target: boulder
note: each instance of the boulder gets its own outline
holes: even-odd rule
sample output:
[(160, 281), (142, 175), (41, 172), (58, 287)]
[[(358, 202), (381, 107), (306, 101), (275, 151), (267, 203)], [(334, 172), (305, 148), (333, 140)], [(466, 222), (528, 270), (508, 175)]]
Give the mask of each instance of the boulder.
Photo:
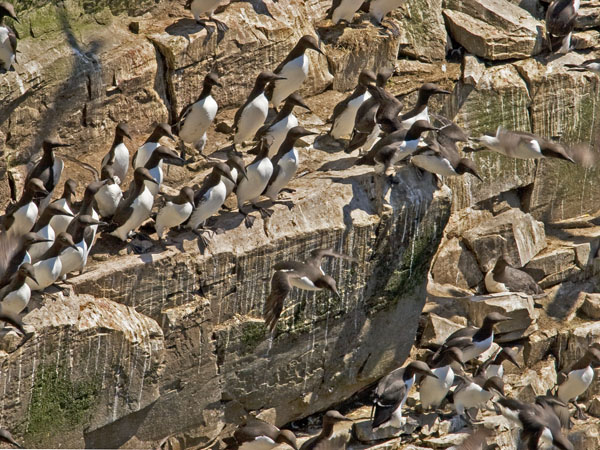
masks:
[(445, 0), (444, 5), (444, 15), (451, 36), (470, 53), (489, 60), (502, 60), (526, 58), (540, 53), (543, 47), (543, 25), (539, 22), (525, 10), (506, 0)]
[(531, 367), (538, 362), (547, 357), (555, 343), (558, 335), (557, 329), (554, 327), (545, 327), (538, 330), (531, 334), (525, 342), (523, 351), (525, 366)]
[(433, 343), (442, 344), (449, 335), (460, 329), (464, 328), (464, 326), (445, 318), (439, 316), (433, 313), (428, 313), (425, 319), (426, 321), (422, 336), (422, 342), (427, 343)]
[(589, 318), (593, 320), (600, 320), (600, 294), (589, 293), (585, 293), (585, 298), (579, 310)]
[(487, 272), (492, 269), (496, 259), (502, 254), (508, 263), (515, 267), (521, 267), (526, 264), (546, 246), (544, 227), (542, 223), (535, 220), (532, 216), (517, 209), (512, 209), (496, 216), (491, 220), (465, 232), (464, 241), (467, 246), (475, 255), (483, 272)]
[(585, 29), (594, 28), (600, 26), (600, 1), (596, 0), (589, 1), (580, 3), (580, 8), (578, 14), (575, 25), (576, 29)]
[(354, 436), (361, 442), (367, 443), (375, 441), (393, 438), (397, 438), (405, 433), (403, 428), (386, 427), (375, 430), (372, 429), (372, 420), (366, 420), (364, 421), (354, 423), (353, 430)]
[(484, 276), (481, 272), (478, 265), (477, 260), (472, 252), (466, 248), (464, 244), (457, 239), (451, 239), (440, 248), (432, 266), (431, 271), (435, 281), (444, 284), (451, 284), (461, 288), (467, 289), (475, 287), (483, 280)]
[(549, 358), (540, 362), (532, 368), (526, 368), (523, 372), (518, 374), (506, 375), (505, 382), (508, 382), (512, 388), (515, 397), (525, 402), (531, 403), (535, 401), (535, 397), (539, 395), (545, 395), (549, 389), (553, 388), (556, 384), (557, 376), (554, 358)]

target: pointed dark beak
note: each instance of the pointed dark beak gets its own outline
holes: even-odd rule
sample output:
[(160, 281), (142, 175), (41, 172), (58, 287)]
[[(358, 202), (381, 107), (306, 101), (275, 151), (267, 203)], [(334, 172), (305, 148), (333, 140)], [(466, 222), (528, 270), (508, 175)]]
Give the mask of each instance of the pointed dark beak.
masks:
[(131, 140), (132, 140), (132, 138), (130, 134), (126, 132), (124, 134), (125, 138), (126, 137)]
[(246, 170), (244, 166), (239, 166), (241, 167), (237, 167), (241, 174), (242, 174), (243, 178), (247, 179), (247, 175)]
[(73, 144), (67, 143), (56, 143), (52, 146), (57, 148), (60, 147), (69, 147), (73, 146)]
[(226, 175), (224, 176), (235, 184), (237, 183), (237, 180), (233, 178), (231, 172), (223, 172), (223, 175)]
[(322, 55), (325, 55), (323, 51), (317, 46), (311, 46), (312, 49), (316, 51)]
[(216, 81), (213, 83), (217, 86), (222, 88), (223, 87), (222, 83), (218, 82), (220, 81)]
[(418, 371), (424, 375), (438, 379), (438, 376), (430, 370), (420, 370)]
[(288, 78), (284, 77), (282, 77), (277, 75), (273, 77), (272, 76), (272, 81), (285, 80)]
[(165, 135), (169, 138), (174, 141), (176, 140), (175, 136), (170, 132), (169, 132)]
[(91, 225), (95, 225), (104, 226), (108, 225), (108, 223), (103, 221), (93, 220), (95, 221), (91, 222)]
[(297, 105), (298, 106), (307, 110), (310, 112), (312, 112), (311, 108), (303, 102), (298, 102)]
[(48, 239), (36, 239), (36, 243), (53, 242), (52, 240)]
[(451, 94), (451, 92), (446, 90), (441, 89), (437, 89), (435, 92), (435, 93), (440, 94), (447, 95)]
[(148, 181), (158, 185), (158, 182), (151, 176), (145, 176), (144, 179), (146, 181)]
[(172, 165), (180, 166), (184, 166), (186, 163), (186, 161), (182, 158), (178, 156), (172, 156), (165, 159), (165, 162)]
[(27, 276), (31, 279), (37, 284), (39, 285), (39, 283), (34, 274), (30, 271), (28, 271), (27, 274)]

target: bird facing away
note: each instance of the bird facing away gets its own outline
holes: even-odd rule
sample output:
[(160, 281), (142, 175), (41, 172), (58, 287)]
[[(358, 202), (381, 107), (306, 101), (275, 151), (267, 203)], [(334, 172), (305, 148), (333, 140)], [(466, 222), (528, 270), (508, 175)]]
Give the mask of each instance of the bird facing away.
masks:
[(22, 196), (16, 204), (11, 205), (6, 209), (5, 214), (2, 218), (2, 225), (7, 234), (13, 237), (18, 237), (30, 231), (33, 227), (37, 219), (39, 211), (38, 203), (49, 194), (41, 180), (37, 178), (31, 178), (26, 183)]
[(67, 179), (64, 184), (63, 193), (61, 197), (53, 202), (51, 203), (62, 209), (68, 215), (62, 215), (54, 218), (52, 225), (56, 234), (61, 232), (65, 232), (74, 215), (77, 211), (74, 203), (76, 196), (77, 183), (72, 179)]
[(334, 436), (334, 424), (352, 420), (334, 410), (330, 410), (325, 413), (322, 422), (322, 430), (318, 435), (308, 440), (301, 446), (300, 450), (324, 450), (345, 449), (345, 442), (342, 442), (341, 437)]
[(553, 0), (547, 10), (545, 19), (546, 23), (546, 33), (551, 53), (557, 47), (555, 40), (560, 42), (557, 53), (566, 53), (570, 50), (571, 35), (574, 28), (580, 5), (580, 0)]
[(265, 303), (264, 311), (265, 323), (272, 333), (282, 312), (285, 299), (294, 286), (302, 290), (315, 291), (325, 289), (332, 292), (339, 297), (336, 282), (332, 277), (324, 273), (321, 267), (323, 257), (330, 257), (346, 259), (356, 262), (354, 258), (336, 252), (330, 248), (322, 249), (313, 250), (310, 257), (304, 262), (291, 261), (278, 263), (274, 267), (275, 271), (271, 281), (271, 291)]
[[(0, 289), (0, 314), (8, 314), (17, 315), (25, 309), (29, 302), (31, 294), (31, 290), (29, 286), (26, 282), (28, 278), (37, 283), (35, 276), (35, 268), (29, 263), (23, 263), (20, 267), (9, 284)], [(5, 325), (1, 322), (0, 329)]]
[(515, 292), (521, 292), (530, 295), (539, 295), (544, 293), (543, 289), (536, 282), (527, 272), (511, 267), (501, 254), (497, 260), (493, 268), (485, 274), (485, 285), (488, 293)]
[(258, 419), (251, 418), (242, 426), (238, 427), (234, 433), (234, 437), (238, 449), (251, 450), (269, 450), (281, 444), (285, 444), (295, 450), (298, 450), (295, 434), (289, 430), (281, 430), (275, 426)]

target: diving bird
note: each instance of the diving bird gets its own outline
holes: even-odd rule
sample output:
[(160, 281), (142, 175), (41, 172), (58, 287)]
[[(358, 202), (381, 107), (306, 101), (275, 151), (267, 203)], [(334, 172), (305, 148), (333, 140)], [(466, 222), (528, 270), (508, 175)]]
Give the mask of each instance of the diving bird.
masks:
[(258, 419), (251, 418), (243, 425), (238, 427), (233, 435), (237, 445), (236, 449), (243, 450), (269, 450), (281, 444), (285, 444), (295, 450), (298, 450), (296, 441), (296, 437), (292, 431), (288, 430), (281, 430), (275, 426)]
[[(26, 308), (29, 302), (31, 295), (31, 290), (26, 281), (28, 277), (37, 283), (34, 267), (29, 263), (24, 263), (19, 268), (9, 284), (0, 289), (0, 314), (18, 314)], [(0, 328), (4, 328), (4, 323), (0, 322)]]
[(419, 391), (421, 404), (425, 410), (439, 407), (446, 396), (450, 388), (454, 384), (455, 374), (453, 365), (464, 368), (463, 357), (462, 351), (456, 347), (448, 347), (442, 351), (439, 355), (428, 364), (432, 372), (437, 377), (423, 377)]
[(44, 211), (34, 226), (33, 231), (43, 240), (33, 244), (29, 249), (29, 254), (32, 262), (34, 263), (38, 261), (41, 256), (51, 247), (57, 233), (53, 225), (64, 216), (68, 217), (72, 219), (74, 215), (65, 211), (55, 204), (50, 204)]
[(346, 417), (335, 410), (329, 410), (324, 415), (322, 421), (322, 430), (318, 435), (306, 441), (300, 448), (300, 450), (306, 450), (345, 449), (345, 439), (341, 436), (334, 436), (334, 425), (341, 422), (353, 420)]
[(406, 366), (393, 371), (383, 378), (379, 383), (374, 394), (374, 403), (375, 411), (372, 425), (372, 429), (375, 430), (380, 427), (387, 427), (400, 428), (404, 425), (402, 418), (402, 408), (408, 396), (409, 391), (414, 384), (417, 374), (425, 375), (430, 377), (437, 378), (425, 362), (419, 361), (413, 361)]
[(478, 409), (482, 407), (496, 395), (504, 395), (504, 383), (500, 377), (492, 377), (485, 379), (477, 377), (473, 379), (465, 375), (457, 375), (459, 382), (453, 393), (453, 403), (458, 415), (466, 417), (470, 421), (475, 420), (470, 410), (474, 408)]
[(158, 123), (155, 127), (152, 133), (146, 140), (144, 144), (137, 149), (132, 158), (132, 165), (134, 170), (140, 167), (144, 167), (153, 152), (161, 145), (160, 142), (161, 138), (166, 137), (174, 141), (175, 139), (170, 126), (166, 123)]
[(182, 143), (182, 148), (181, 155), (185, 160), (186, 149), (184, 144), (189, 143), (203, 156), (202, 152), (205, 146), (207, 138), (207, 131), (215, 119), (218, 109), (218, 105), (211, 93), (214, 86), (223, 87), (216, 73), (211, 72), (204, 77), (202, 91), (196, 101), (190, 104), (183, 109), (177, 122), (178, 134)]
[(116, 127), (114, 140), (109, 151), (102, 160), (101, 165), (101, 171), (106, 167), (112, 167), (114, 174), (118, 179), (117, 184), (120, 184), (124, 181), (129, 169), (129, 151), (124, 142), (124, 138), (132, 139), (127, 124), (123, 123), (119, 123)]
[(60, 277), (62, 269), (62, 264), (60, 259), (60, 255), (63, 250), (67, 248), (76, 248), (71, 236), (65, 232), (57, 235), (51, 248), (33, 265), (35, 276), (35, 281), (28, 277), (26, 281), (31, 290), (42, 290), (56, 282)]
[(297, 93), (292, 93), (285, 101), (283, 106), (271, 124), (263, 126), (258, 131), (254, 140), (258, 141), (264, 137), (269, 148), (269, 157), (275, 156), (290, 129), (298, 126), (298, 121), (293, 113), (293, 109), (296, 105), (309, 111), (311, 110), (304, 102), (301, 96)]
[(265, 94), (265, 90), (268, 84), (278, 80), (283, 80), (284, 78), (271, 72), (266, 71), (259, 74), (256, 80), (253, 88), (245, 102), (236, 112), (233, 125), (234, 135), (234, 146), (243, 143), (253, 137), (259, 129), (263, 126), (268, 114), (268, 108), (269, 102)]
[(577, 410), (577, 417), (581, 420), (587, 419), (580, 406), (575, 403), (578, 397), (584, 393), (591, 384), (594, 377), (594, 368), (600, 366), (600, 348), (594, 346), (590, 346), (582, 357), (567, 371), (562, 372), (560, 375), (563, 380), (559, 385), (556, 394), (558, 399), (566, 403), (573, 402)]
[(574, 71), (589, 71), (597, 75), (600, 75), (600, 58), (596, 58), (598, 59), (593, 59), (587, 60), (580, 64), (564, 64), (568, 69)]
[(2, 225), (8, 236), (18, 237), (30, 231), (33, 227), (37, 219), (39, 211), (38, 205), (41, 200), (46, 197), (49, 193), (44, 186), (43, 181), (37, 178), (30, 178), (26, 183), (21, 197), (18, 202), (9, 206), (2, 217)]
[(4, 23), (4, 18), (9, 17), (17, 22), (19, 22), (12, 4), (7, 2), (0, 2), (0, 69), (8, 72), (16, 61), (17, 43), (17, 37), (13, 29)]
[(543, 289), (536, 282), (527, 272), (511, 267), (501, 254), (497, 259), (493, 268), (486, 273), (485, 278), (485, 285), (488, 293), (515, 292), (521, 292), (530, 295), (539, 295), (544, 293)]
[(149, 218), (154, 201), (154, 196), (146, 185), (146, 182), (157, 184), (157, 182), (151, 174), (148, 169), (139, 167), (134, 172), (134, 178), (122, 200), (113, 216), (112, 222), (118, 227), (109, 234), (124, 241), (146, 220)]
[(545, 18), (546, 24), (546, 33), (551, 53), (557, 47), (553, 41), (560, 40), (560, 46), (557, 52), (562, 53), (566, 53), (570, 50), (571, 36), (574, 28), (580, 5), (580, 0), (553, 0), (547, 10)]
[(56, 137), (52, 137), (44, 140), (42, 144), (42, 157), (29, 172), (26, 178), (25, 183), (34, 178), (40, 179), (48, 193), (39, 203), (39, 209), (41, 213), (49, 203), (54, 189), (58, 184), (64, 167), (64, 162), (59, 158), (54, 155), (54, 148), (68, 147), (72, 144), (65, 144)]
[(377, 24), (381, 24), (382, 20), (387, 14), (400, 6), (405, 0), (373, 0), (370, 2), (369, 13), (373, 18)]
[(414, 107), (409, 111), (399, 117), (402, 127), (409, 128), (415, 121), (422, 120), (430, 121), (428, 110), (428, 104), (430, 97), (436, 94), (447, 95), (451, 94), (451, 92), (440, 88), (440, 87), (432, 83), (425, 83), (419, 88), (417, 101)]
[(334, 251), (331, 247), (327, 249), (317, 249), (312, 251), (310, 257), (304, 262), (291, 261), (278, 263), (273, 267), (275, 271), (271, 280), (271, 290), (264, 307), (264, 312), (265, 324), (272, 333), (282, 312), (285, 299), (294, 286), (302, 290), (315, 291), (325, 289), (330, 291), (339, 297), (336, 282), (330, 275), (325, 274), (321, 267), (323, 258), (328, 257), (341, 258), (356, 262), (354, 258)]
[(245, 167), (246, 173), (246, 177), (240, 180), (237, 186), (236, 193), (238, 204), (238, 209), (241, 214), (245, 216), (245, 226), (251, 228), (254, 222), (254, 217), (250, 216), (248, 211), (243, 210), (244, 204), (248, 201), (252, 204), (252, 208), (258, 209), (264, 214), (270, 214), (264, 209), (256, 206), (256, 202), (264, 191), (273, 173), (273, 166), (272, 162), (268, 156), (269, 149), (264, 138), (257, 145), (257, 155), (253, 161)]
[(115, 174), (114, 167), (111, 165), (105, 165), (102, 169), (100, 180), (106, 182), (97, 192), (94, 197), (96, 202), (99, 215), (103, 218), (107, 218), (112, 216), (116, 210), (123, 196), (119, 179)]
[(277, 79), (271, 84), (269, 92), (271, 104), (277, 109), (284, 99), (296, 91), (300, 89), (308, 74), (310, 65), (310, 61), (306, 53), (307, 50), (313, 50), (323, 55), (325, 55), (320, 48), (318, 42), (313, 36), (305, 35), (298, 42), (282, 62), (277, 67), (273, 72), (281, 78)]
[(187, 0), (186, 7), (189, 7), (194, 17), (194, 20), (199, 24), (206, 27), (206, 21), (200, 19), (201, 16), (206, 15), (208, 20), (214, 22), (214, 23), (218, 31), (225, 32), (230, 28), (225, 23), (219, 20), (214, 17), (214, 12), (221, 4), (223, 0)]
[(522, 368), (521, 367), (517, 360), (517, 356), (514, 350), (509, 347), (504, 347), (495, 355), (491, 357), (477, 368), (476, 375), (480, 375), (487, 379), (493, 376), (503, 378), (504, 372), (503, 361), (509, 361), (518, 368)]
[(194, 192), (192, 188), (186, 186), (181, 189), (178, 195), (175, 196), (163, 195), (165, 202), (164, 206), (160, 209), (156, 217), (155, 223), (155, 227), (159, 240), (162, 240), (164, 231), (176, 227), (180, 225), (190, 218), (194, 208)]
[(376, 83), (376, 76), (371, 70), (364, 70), (359, 74), (358, 84), (352, 93), (334, 107), (333, 114), (331, 118), (332, 125), (329, 134), (332, 138), (337, 139), (350, 135), (353, 131), (357, 113), (361, 105), (372, 96), (368, 91), (368, 86)]
[(160, 146), (154, 150), (144, 167), (149, 171), (155, 182), (146, 181), (146, 186), (155, 198), (159, 191), (164, 178), (164, 174), (162, 168), (162, 164), (163, 162), (174, 165), (183, 166), (186, 162), (173, 150), (164, 146)]
[[(186, 227), (193, 230), (204, 226), (205, 222), (212, 216), (217, 213), (225, 201), (227, 193), (224, 181), (226, 179), (233, 183), (237, 182), (232, 175), (228, 165), (221, 162), (215, 165), (211, 173), (205, 179), (200, 189), (195, 193), (193, 198), (194, 208), (188, 221)], [(205, 244), (208, 244), (203, 238)]]
[(271, 199), (271, 201), (275, 201), (283, 188), (289, 183), (296, 173), (300, 162), (298, 152), (294, 145), (298, 139), (307, 136), (317, 134), (302, 127), (298, 126), (289, 130), (277, 153), (272, 159), (273, 172), (264, 192), (265, 196)]
[(522, 159), (537, 159), (547, 157), (562, 159), (570, 162), (574, 162), (567, 149), (562, 145), (528, 132), (510, 131), (498, 126), (495, 136), (485, 135), (477, 139), (482, 145), (491, 150), (513, 158)]
[(67, 214), (56, 216), (53, 220), (52, 226), (54, 230), (55, 234), (66, 231), (67, 228), (77, 210), (75, 206), (75, 202), (77, 183), (72, 179), (67, 179), (64, 184), (63, 193), (61, 197), (51, 203), (63, 210)]
[(355, 13), (359, 10), (362, 4), (364, 3), (363, 0), (333, 0), (330, 8), (327, 12), (327, 16), (326, 17), (331, 19), (334, 25), (337, 25), (339, 22), (344, 21), (347, 23), (350, 23), (354, 17)]

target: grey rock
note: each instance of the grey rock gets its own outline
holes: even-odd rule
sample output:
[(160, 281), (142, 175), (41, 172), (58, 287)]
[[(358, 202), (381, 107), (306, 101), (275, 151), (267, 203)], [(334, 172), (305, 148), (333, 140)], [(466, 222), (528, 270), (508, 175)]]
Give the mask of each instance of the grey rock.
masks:
[(583, 303), (579, 310), (589, 318), (593, 320), (600, 320), (600, 294), (586, 293)]
[(482, 281), (484, 276), (481, 272), (478, 265), (477, 260), (471, 251), (457, 239), (451, 239), (441, 246), (435, 259), (431, 270), (435, 281), (442, 284), (451, 284), (461, 288), (467, 289), (475, 287)]
[(433, 313), (429, 313), (426, 317), (426, 321), (422, 336), (422, 342), (431, 342), (440, 344), (444, 342), (449, 335), (463, 327), (463, 325), (454, 322), (448, 319), (439, 316)]

